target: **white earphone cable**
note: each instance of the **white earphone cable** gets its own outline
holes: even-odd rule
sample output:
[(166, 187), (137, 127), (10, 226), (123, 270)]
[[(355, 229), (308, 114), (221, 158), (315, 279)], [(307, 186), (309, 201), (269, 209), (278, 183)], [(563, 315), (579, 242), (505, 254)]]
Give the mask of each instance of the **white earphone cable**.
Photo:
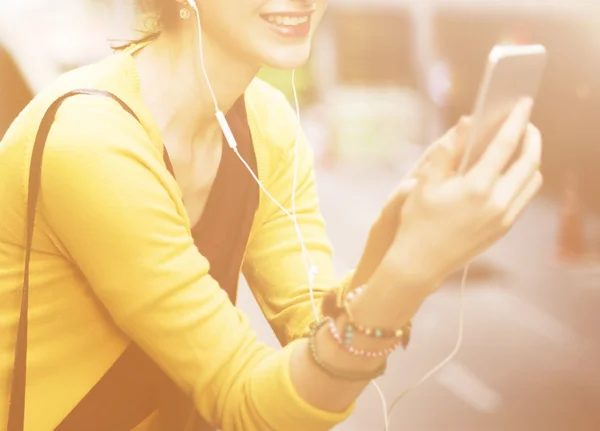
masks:
[(307, 269), (309, 280), (309, 292), (313, 314), (316, 322), (319, 320), (319, 316), (316, 305), (314, 295), (314, 277), (316, 274), (317, 268), (311, 258), (310, 254), (306, 248), (303, 239), (299, 225), (297, 221), (296, 206), (297, 171), (298, 170), (297, 161), (298, 140), (299, 140), (301, 128), (299, 102), (295, 82), (295, 68), (292, 72), (292, 87), (295, 105), (296, 115), (296, 132), (294, 141), (293, 162), (293, 178), (291, 204), (292, 204), (292, 217), (298, 238), (300, 239), (305, 267)]
[[(394, 400), (387, 411), (387, 423), (389, 424), (395, 407), (407, 394), (422, 384), (438, 372), (451, 361), (454, 359), (459, 352), (462, 346), (464, 330), (464, 319), (465, 297), (466, 284), (469, 266), (468, 265), (464, 268), (461, 281), (460, 292), (460, 303), (458, 333), (457, 341), (453, 350), (447, 357), (435, 366), (418, 380), (407, 388), (398, 396)], [(387, 424), (385, 430), (388, 431)]]
[(194, 10), (197, 23), (197, 32), (198, 38), (201, 67), (208, 89), (212, 98), (215, 109), (218, 112), (220, 112), (216, 96), (210, 83), (210, 81), (205, 64), (203, 48), (203, 35), (200, 14), (195, 0), (188, 0), (190, 7)]
[[(314, 279), (318, 270), (311, 258), (305, 246), (300, 228), (296, 220), (295, 201), (295, 195), (297, 183), (297, 144), (300, 132), (299, 117), (299, 110), (297, 110), (298, 123), (294, 145), (294, 164), (292, 198), (292, 214), (283, 207), (266, 189), (247, 163), (239, 153), (237, 149), (237, 145), (225, 118), (218, 105), (217, 99), (209, 79), (204, 57), (203, 48), (203, 43), (202, 28), (199, 10), (194, 0), (187, 0), (194, 11), (196, 16), (201, 68), (209, 91), (212, 98), (217, 118), (229, 145), (252, 176), (261, 189), (275, 205), (279, 207), (284, 213), (294, 223), (295, 231), (300, 243), (303, 261), (307, 275), (311, 300), (312, 311), (317, 321), (319, 317), (317, 309), (314, 299)], [(296, 101), (296, 107), (298, 107), (298, 100), (294, 82), (293, 83), (294, 96)]]
[[(394, 400), (387, 411), (388, 423), (391, 419), (394, 407), (410, 392), (422, 384), (438, 372), (455, 358), (458, 354), (462, 346), (464, 335), (465, 294), (469, 269), (470, 265), (468, 263), (463, 270), (460, 287), (460, 297), (458, 331), (457, 341), (453, 350), (448, 356), (413, 384), (407, 388), (398, 396)], [(468, 159), (470, 155), (468, 150), (463, 156), (458, 171), (458, 175), (464, 175), (466, 168)], [(474, 145), (473, 138), (477, 134), (472, 132), (470, 135), (470, 142), (467, 143), (467, 148), (471, 148)]]
[[(311, 257), (305, 245), (301, 230), (297, 221), (296, 204), (297, 172), (297, 149), (301, 131), (299, 102), (295, 82), (295, 69), (292, 73), (292, 88), (295, 102), (296, 120), (296, 131), (293, 150), (293, 172), (291, 204), (291, 213), (278, 202), (264, 186), (260, 180), (238, 151), (237, 145), (225, 118), (219, 108), (217, 99), (209, 79), (204, 59), (202, 29), (199, 10), (194, 0), (187, 0), (194, 11), (196, 16), (201, 67), (209, 91), (214, 105), (216, 115), (222, 130), (231, 148), (246, 168), (263, 193), (292, 221), (300, 244), (303, 262), (307, 275), (310, 298), (312, 310), (315, 320), (320, 319), (314, 296), (314, 280), (318, 270)], [(461, 285), (461, 296), (458, 340), (450, 355), (427, 373), (420, 379), (401, 393), (387, 409), (384, 393), (375, 381), (370, 382), (375, 388), (381, 400), (384, 413), (384, 431), (389, 431), (389, 423), (395, 406), (411, 391), (422, 384), (452, 360), (458, 353), (462, 344), (464, 324), (464, 295), (468, 270), (468, 265), (464, 270)]]
[[(275, 205), (289, 218), (293, 221), (295, 227), (296, 233), (300, 240), (304, 265), (307, 272), (312, 309), (315, 319), (318, 320), (319, 316), (314, 298), (313, 286), (314, 282), (314, 277), (317, 271), (316, 267), (312, 262), (309, 252), (305, 248), (301, 232), (296, 222), (295, 215), (290, 214), (288, 210), (283, 207), (270, 193), (263, 185), (247, 163), (239, 153), (236, 147), (233, 150), (240, 160), (248, 170), (260, 188)], [(308, 260), (310, 266), (306, 265)]]

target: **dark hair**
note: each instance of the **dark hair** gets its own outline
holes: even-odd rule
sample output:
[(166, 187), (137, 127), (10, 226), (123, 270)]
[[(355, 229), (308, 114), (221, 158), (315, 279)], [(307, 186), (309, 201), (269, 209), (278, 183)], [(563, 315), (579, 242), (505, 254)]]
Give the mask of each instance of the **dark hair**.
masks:
[(122, 50), (132, 45), (152, 40), (158, 37), (162, 31), (171, 31), (177, 28), (179, 23), (179, 11), (182, 6), (180, 3), (174, 0), (136, 0), (136, 5), (139, 13), (143, 16), (145, 16), (142, 29), (136, 29), (141, 35), (140, 37), (132, 40), (120, 41), (111, 47), (115, 50)]

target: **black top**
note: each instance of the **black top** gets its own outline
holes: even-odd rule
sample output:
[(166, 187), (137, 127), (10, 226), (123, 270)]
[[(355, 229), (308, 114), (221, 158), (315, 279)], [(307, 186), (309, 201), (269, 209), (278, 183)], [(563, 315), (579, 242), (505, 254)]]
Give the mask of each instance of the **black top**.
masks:
[[(155, 411), (159, 411), (159, 430), (164, 431), (204, 431), (210, 429), (196, 413), (191, 398), (182, 392), (171, 380), (138, 346), (132, 343), (101, 379), (58, 427), (55, 431), (130, 431)], [(259, 188), (250, 174), (223, 138), (223, 152), (220, 164), (201, 219), (192, 230), (194, 241), (201, 254), (210, 262), (210, 274), (228, 294), (231, 301), (235, 303), (241, 266), (254, 216), (258, 206)], [(238, 144), (238, 151), (256, 174), (257, 166), (252, 139), (247, 120), (244, 97), (242, 96), (226, 116)], [(165, 151), (165, 163), (173, 175), (168, 156)]]

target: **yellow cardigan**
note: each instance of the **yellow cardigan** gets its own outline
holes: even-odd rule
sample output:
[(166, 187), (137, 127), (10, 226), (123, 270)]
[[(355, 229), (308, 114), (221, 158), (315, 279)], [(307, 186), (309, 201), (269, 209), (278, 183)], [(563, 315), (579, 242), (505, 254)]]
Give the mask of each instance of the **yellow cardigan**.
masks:
[[(139, 116), (143, 127), (112, 100), (91, 96), (77, 96), (68, 100), (60, 109), (46, 145), (31, 267), (26, 431), (45, 431), (53, 429), (110, 367), (133, 339), (187, 392), (193, 395), (198, 411), (210, 423), (226, 431), (284, 431), (327, 430), (348, 417), (350, 410), (341, 414), (322, 411), (307, 404), (297, 394), (290, 380), (290, 355), (313, 318), (299, 244), (291, 221), (262, 193), (245, 256), (243, 273), (284, 348), (275, 351), (258, 342), (247, 321), (208, 274), (209, 264), (194, 246), (189, 222), (178, 185), (163, 164), (161, 134), (140, 94), (139, 78), (131, 55), (120, 52), (101, 62), (63, 75), (56, 84), (39, 95), (20, 115), (0, 145), (0, 424), (5, 424), (19, 310), (24, 252), (27, 178), (33, 140), (43, 113), (54, 99), (71, 89), (91, 87), (111, 91), (125, 101)], [(248, 119), (257, 157), (259, 178), (281, 204), (290, 208), (295, 115), (282, 94), (265, 83), (255, 79), (246, 92)], [(315, 189), (312, 154), (302, 138), (298, 150), (297, 213), (303, 236), (319, 271), (314, 292), (318, 299), (337, 284)]]

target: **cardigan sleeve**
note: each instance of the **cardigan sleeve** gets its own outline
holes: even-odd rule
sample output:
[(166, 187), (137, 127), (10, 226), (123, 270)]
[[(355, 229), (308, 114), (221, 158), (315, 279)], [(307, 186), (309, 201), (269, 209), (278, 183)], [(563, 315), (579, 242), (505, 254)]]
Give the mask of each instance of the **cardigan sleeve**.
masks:
[(229, 301), (209, 272), (209, 264), (194, 245), (187, 218), (174, 180), (163, 164), (159, 146), (152, 142), (140, 125), (110, 100), (80, 95), (63, 106), (49, 137), (43, 162), (41, 211), (67, 254), (121, 330), (135, 342), (187, 392), (193, 395), (197, 409), (211, 424), (225, 431), (306, 430), (328, 430), (348, 416), (349, 412), (335, 413), (320, 410), (306, 403), (297, 393), (290, 379), (290, 357), (298, 343), (294, 343), (280, 350), (272, 350), (258, 342), (245, 317)]

